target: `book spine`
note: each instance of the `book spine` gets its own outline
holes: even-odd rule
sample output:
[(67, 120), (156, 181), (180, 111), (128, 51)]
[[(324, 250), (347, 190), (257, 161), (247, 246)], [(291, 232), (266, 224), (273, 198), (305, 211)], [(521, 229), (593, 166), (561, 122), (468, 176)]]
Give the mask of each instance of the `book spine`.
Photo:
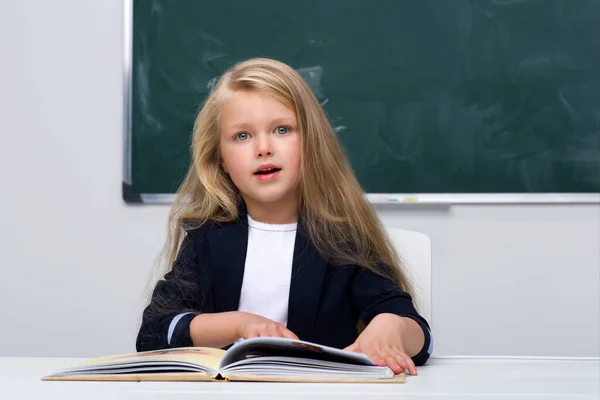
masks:
[(214, 381), (220, 381), (222, 382), (229, 381), (229, 378), (221, 373), (222, 372), (217, 372), (217, 374), (213, 376), (211, 376), (211, 379)]

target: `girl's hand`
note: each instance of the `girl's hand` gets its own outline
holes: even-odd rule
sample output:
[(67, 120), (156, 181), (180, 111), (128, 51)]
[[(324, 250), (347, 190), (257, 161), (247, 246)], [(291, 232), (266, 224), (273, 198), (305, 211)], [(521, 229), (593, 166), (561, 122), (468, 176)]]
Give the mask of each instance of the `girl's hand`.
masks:
[(417, 373), (415, 365), (410, 356), (405, 352), (403, 338), (407, 331), (407, 324), (414, 321), (392, 314), (383, 313), (376, 316), (359, 336), (355, 342), (343, 350), (365, 353), (376, 364), (382, 366), (387, 366), (392, 369), (394, 373), (398, 374), (408, 369), (410, 375), (416, 375)]
[(283, 325), (267, 318), (255, 314), (244, 312), (237, 312), (236, 319), (236, 332), (239, 337), (245, 339), (256, 337), (280, 337), (298, 340), (297, 336)]

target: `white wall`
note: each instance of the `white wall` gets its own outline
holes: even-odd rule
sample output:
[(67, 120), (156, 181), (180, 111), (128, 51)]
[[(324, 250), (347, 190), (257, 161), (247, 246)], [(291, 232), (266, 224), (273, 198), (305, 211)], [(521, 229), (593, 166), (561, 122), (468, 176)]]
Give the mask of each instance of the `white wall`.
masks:
[[(0, 251), (3, 266), (0, 284), (0, 356), (24, 355), (89, 356), (133, 350), (142, 305), (141, 294), (151, 263), (162, 242), (168, 209), (163, 206), (127, 206), (121, 201), (122, 119), (122, 6), (119, 0), (5, 0), (0, 3)], [(507, 354), (573, 356), (599, 356), (600, 213), (597, 205), (507, 206), (455, 206), (449, 209), (381, 207), (378, 212), (388, 225), (421, 231), (431, 236), (433, 248), (433, 319), (437, 355), (470, 354)]]

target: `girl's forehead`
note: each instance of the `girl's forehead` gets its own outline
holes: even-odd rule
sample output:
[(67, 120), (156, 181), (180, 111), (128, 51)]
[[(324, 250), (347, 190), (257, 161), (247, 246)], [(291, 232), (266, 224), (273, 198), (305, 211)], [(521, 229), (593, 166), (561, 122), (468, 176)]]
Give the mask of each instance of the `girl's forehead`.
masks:
[(221, 113), (221, 118), (223, 122), (230, 120), (261, 120), (273, 118), (287, 118), (296, 119), (295, 112), (282, 102), (272, 96), (255, 91), (235, 91), (223, 102)]
[(256, 90), (238, 90), (234, 91), (231, 91), (226, 97), (224, 104), (237, 104), (246, 103), (243, 105), (262, 104), (277, 105), (288, 108), (282, 101), (278, 99), (273, 95)]

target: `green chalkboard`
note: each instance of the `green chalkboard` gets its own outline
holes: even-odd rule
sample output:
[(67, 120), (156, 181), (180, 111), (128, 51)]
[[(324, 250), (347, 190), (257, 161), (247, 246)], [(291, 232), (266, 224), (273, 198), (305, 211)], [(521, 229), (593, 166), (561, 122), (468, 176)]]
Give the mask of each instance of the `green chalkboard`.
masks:
[(189, 145), (194, 117), (218, 75), (239, 60), (258, 56), (273, 57), (289, 64), (303, 75), (323, 105), (366, 193), (507, 193), (528, 194), (551, 193), (598, 193), (600, 186), (600, 141), (599, 0), (343, 0), (238, 0), (132, 0), (129, 124), (127, 135), (124, 196), (127, 201), (139, 201), (146, 194), (175, 193), (189, 164)]

